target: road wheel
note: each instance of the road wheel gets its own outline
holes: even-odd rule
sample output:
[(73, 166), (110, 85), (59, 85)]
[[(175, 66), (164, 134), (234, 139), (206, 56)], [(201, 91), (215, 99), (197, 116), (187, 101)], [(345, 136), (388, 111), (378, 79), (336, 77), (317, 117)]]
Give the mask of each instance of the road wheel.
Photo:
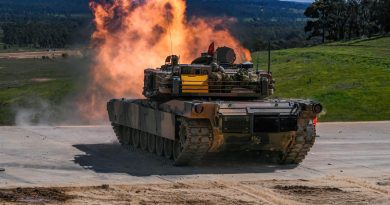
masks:
[(149, 134), (148, 137), (148, 151), (152, 153), (154, 153), (156, 150), (156, 136), (151, 134)]
[(136, 148), (138, 148), (140, 145), (140, 131), (139, 131), (135, 129), (133, 129), (132, 136), (133, 147)]
[(145, 132), (141, 132), (140, 145), (142, 150), (146, 151), (148, 147), (148, 135), (150, 135)]
[(173, 141), (168, 139), (164, 139), (164, 154), (165, 158), (170, 159), (172, 158), (173, 152)]
[(163, 156), (164, 154), (164, 139), (162, 137), (158, 136), (156, 136), (156, 142), (155, 140), (156, 146), (156, 152), (158, 156)]
[(135, 129), (131, 128), (128, 128), (128, 135), (127, 133), (128, 137), (129, 140), (128, 143), (130, 146), (133, 146), (133, 141), (132, 137)]
[(131, 146), (131, 131), (132, 129), (128, 127), (123, 127), (122, 132), (122, 142), (121, 142), (123, 146), (128, 147), (130, 144)]

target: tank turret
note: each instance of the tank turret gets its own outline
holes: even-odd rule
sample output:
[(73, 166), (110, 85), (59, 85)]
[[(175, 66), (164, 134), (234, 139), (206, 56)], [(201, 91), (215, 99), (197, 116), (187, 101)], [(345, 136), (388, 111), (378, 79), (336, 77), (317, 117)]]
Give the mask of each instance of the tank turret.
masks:
[(260, 71), (254, 70), (253, 63), (247, 62), (235, 65), (236, 57), (234, 50), (228, 47), (219, 47), (215, 52), (212, 50), (206, 53), (203, 53), (190, 64), (179, 64), (179, 57), (174, 55), (167, 57), (164, 65), (156, 69), (145, 69), (144, 89), (143, 93), (145, 97), (156, 99), (171, 99), (179, 97), (194, 97), (227, 98), (241, 98), (262, 99), (268, 97), (273, 94), (274, 88), (273, 81), (271, 73), (264, 71)]

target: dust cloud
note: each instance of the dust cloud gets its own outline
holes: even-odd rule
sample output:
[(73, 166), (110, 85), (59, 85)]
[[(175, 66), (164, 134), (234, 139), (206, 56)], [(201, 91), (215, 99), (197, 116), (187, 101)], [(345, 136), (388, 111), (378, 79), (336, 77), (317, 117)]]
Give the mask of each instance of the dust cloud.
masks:
[(14, 124), (17, 126), (34, 126), (73, 125), (83, 125), (88, 124), (88, 121), (84, 120), (81, 113), (74, 112), (77, 108), (73, 101), (75, 100), (73, 97), (63, 100), (63, 102), (59, 104), (54, 104), (46, 99), (40, 97), (34, 96), (36, 97), (29, 97), (27, 103), (23, 105), (14, 105), (10, 108), (14, 114)]

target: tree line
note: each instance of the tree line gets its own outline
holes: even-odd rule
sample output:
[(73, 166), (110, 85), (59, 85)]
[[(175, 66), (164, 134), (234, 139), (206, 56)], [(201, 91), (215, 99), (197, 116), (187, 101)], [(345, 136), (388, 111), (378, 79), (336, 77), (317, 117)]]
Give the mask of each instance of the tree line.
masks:
[(63, 48), (75, 44), (86, 44), (88, 43), (93, 26), (91, 22), (92, 17), (85, 15), (69, 15), (60, 13), (55, 15), (53, 14), (37, 14), (33, 15), (27, 12), (24, 13), (20, 11), (16, 14), (7, 12), (1, 13), (0, 11), (0, 44), (3, 44), (2, 48), (5, 49), (16, 46), (22, 47), (39, 48)]
[(348, 39), (365, 36), (369, 37), (376, 34), (382, 34), (390, 32), (390, 0), (315, 0), (306, 10), (304, 14), (309, 18), (305, 27), (305, 32), (309, 33), (308, 39), (320, 37), (324, 43), (327, 40), (336, 41)]
[(92, 27), (91, 20), (92, 16), (88, 6), (88, 1), (84, 0), (11, 0), (0, 0), (0, 43), (5, 48), (16, 46), (38, 48), (61, 48), (75, 44), (84, 44), (88, 43)]
[(81, 14), (89, 12), (88, 1), (86, 0), (0, 0), (0, 14), (5, 14), (3, 13), (14, 15), (28, 14), (32, 15), (51, 14)]
[(71, 26), (69, 26), (58, 24), (29, 23), (26, 24), (22, 23), (7, 23), (2, 26), (3, 34), (3, 43), (10, 45), (16, 45), (26, 47), (24, 46), (39, 48), (61, 48), (70, 43), (71, 35)]
[[(192, 16), (204, 18), (228, 18), (224, 22), (222, 26), (230, 31), (244, 46), (252, 51), (264, 50), (268, 48), (268, 41), (271, 41), (271, 45), (272, 49), (277, 49), (306, 46), (317, 42), (311, 41), (307, 41), (305, 33), (303, 29), (306, 23), (306, 19), (303, 13), (310, 4), (306, 3), (299, 3), (286, 1), (264, 0), (187, 0), (187, 15), (190, 20)], [(230, 17), (234, 17), (235, 21), (229, 21)]]

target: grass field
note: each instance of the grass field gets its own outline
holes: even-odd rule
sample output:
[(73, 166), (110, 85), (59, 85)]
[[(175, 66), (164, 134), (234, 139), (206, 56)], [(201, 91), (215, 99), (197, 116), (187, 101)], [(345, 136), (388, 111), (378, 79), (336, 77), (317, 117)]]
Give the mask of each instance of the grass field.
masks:
[[(318, 100), (325, 106), (325, 114), (321, 116), (321, 121), (354, 121), (377, 120), (390, 120), (390, 37), (372, 39), (339, 43), (333, 43), (320, 46), (273, 51), (272, 69), (276, 82), (276, 92), (274, 97), (299, 98)], [(20, 108), (39, 108), (45, 112), (45, 106), (42, 107), (42, 100), (51, 105), (61, 105), (67, 98), (69, 102), (69, 96), (75, 96), (83, 89), (88, 67), (88, 60), (75, 58), (50, 60), (34, 59), (0, 59), (0, 125), (11, 124), (15, 122), (15, 112)], [(266, 68), (267, 53), (263, 51), (260, 55), (261, 68)], [(256, 64), (258, 54), (254, 54)], [(54, 115), (58, 117), (56, 111)]]
[[(3, 124), (9, 125), (14, 123), (15, 113), (19, 108), (31, 108), (42, 107), (42, 101), (50, 105), (58, 105), (62, 104), (64, 99), (68, 97), (76, 94), (79, 89), (83, 87), (82, 83), (88, 67), (88, 60), (78, 59), (54, 59), (49, 60), (35, 59), (0, 59), (0, 125)], [(46, 109), (44, 107), (40, 109)]]
[[(333, 43), (315, 47), (291, 49), (275, 51), (272, 54), (272, 70), (277, 83), (275, 96), (281, 97), (298, 98), (306, 98), (321, 101), (325, 107), (326, 113), (321, 117), (321, 121), (355, 121), (378, 120), (390, 120), (390, 37), (384, 37), (369, 39), (338, 43)], [(260, 54), (261, 62), (267, 62), (266, 57), (266, 51)]]

